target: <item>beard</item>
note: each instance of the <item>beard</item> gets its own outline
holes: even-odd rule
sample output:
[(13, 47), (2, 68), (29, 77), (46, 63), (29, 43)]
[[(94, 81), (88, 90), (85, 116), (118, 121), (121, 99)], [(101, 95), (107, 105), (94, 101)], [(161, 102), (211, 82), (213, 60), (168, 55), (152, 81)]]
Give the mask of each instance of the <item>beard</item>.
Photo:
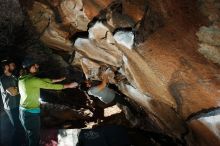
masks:
[(8, 71), (11, 73), (12, 73), (16, 70), (14, 69), (10, 69), (10, 67)]

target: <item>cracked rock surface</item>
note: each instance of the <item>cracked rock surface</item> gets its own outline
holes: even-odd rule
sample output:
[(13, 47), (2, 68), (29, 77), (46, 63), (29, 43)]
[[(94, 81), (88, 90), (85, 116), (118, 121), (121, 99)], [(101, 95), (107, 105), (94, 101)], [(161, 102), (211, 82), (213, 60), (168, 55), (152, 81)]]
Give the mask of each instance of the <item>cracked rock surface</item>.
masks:
[[(138, 128), (146, 129), (146, 125), (150, 123), (152, 127), (156, 127), (156, 131), (180, 140), (183, 144), (190, 145), (220, 145), (219, 112), (216, 112), (210, 116), (209, 113), (219, 110), (220, 104), (220, 58), (220, 2), (217, 0), (176, 0), (164, 1), (156, 0), (152, 1), (144, 0), (121, 0), (117, 1), (109, 0), (48, 0), (44, 1), (40, 0), (19, 0), (35, 30), (41, 34), (40, 40), (51, 48), (67, 52), (74, 52), (75, 57), (70, 63), (74, 66), (79, 66), (87, 78), (91, 78), (95, 80), (100, 80), (99, 76), (100, 70), (103, 66), (111, 68), (113, 73), (111, 83), (116, 85), (119, 90), (128, 97), (128, 101), (135, 104), (137, 108), (141, 107), (147, 116), (142, 118), (142, 122)], [(122, 80), (117, 80), (117, 78), (122, 78)]]

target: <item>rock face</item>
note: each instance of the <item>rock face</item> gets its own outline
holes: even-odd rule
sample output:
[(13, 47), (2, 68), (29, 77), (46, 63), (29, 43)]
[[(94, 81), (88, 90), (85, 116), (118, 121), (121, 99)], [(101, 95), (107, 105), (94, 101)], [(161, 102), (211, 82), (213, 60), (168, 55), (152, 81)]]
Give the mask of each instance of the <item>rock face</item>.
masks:
[(124, 78), (120, 81), (112, 79), (112, 83), (116, 84), (120, 91), (129, 97), (131, 101), (142, 107), (147, 114), (146, 121), (150, 119), (153, 123), (161, 132), (174, 137), (189, 145), (219, 145), (220, 143), (218, 113), (212, 111), (218, 111), (220, 98), (220, 76), (219, 72), (220, 56), (219, 48), (220, 44), (220, 13), (219, 8), (220, 4), (218, 0), (202, 0), (198, 1), (184, 0), (156, 1), (138, 0), (122, 0), (118, 1), (108, 0), (104, 1), (100, 0), (62, 0), (64, 1), (50, 0), (45, 1), (39, 0), (32, 0), (26, 1), (20, 0), (37, 32), (41, 33), (41, 39), (44, 43), (52, 48), (71, 52), (75, 50), (75, 58), (72, 65), (80, 65), (86, 76), (95, 79), (99, 79), (98, 75), (102, 66), (107, 66), (117, 73), (115, 76)]
[(199, 37), (200, 45), (199, 52), (204, 55), (207, 59), (212, 61), (215, 63), (220, 64), (220, 59), (219, 61), (220, 54), (220, 50), (219, 46), (220, 42), (220, 9), (219, 11), (220, 6), (220, 2), (215, 0), (216, 1), (201, 1), (200, 8), (203, 14), (207, 16), (209, 20), (211, 25), (201, 27), (199, 31), (197, 33), (198, 39)]

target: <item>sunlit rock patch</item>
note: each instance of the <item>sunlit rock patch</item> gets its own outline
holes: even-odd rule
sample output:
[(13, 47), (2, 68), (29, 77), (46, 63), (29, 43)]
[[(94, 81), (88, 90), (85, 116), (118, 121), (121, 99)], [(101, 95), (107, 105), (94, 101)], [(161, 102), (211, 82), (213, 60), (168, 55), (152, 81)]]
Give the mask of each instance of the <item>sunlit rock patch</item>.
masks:
[(200, 47), (198, 51), (202, 54), (208, 59), (216, 63), (220, 64), (219, 60), (220, 56), (219, 51), (220, 53), (220, 47), (219, 49), (220, 41), (220, 12), (219, 7), (220, 9), (220, 5), (219, 1), (215, 0), (211, 1), (205, 0), (201, 0), (200, 3), (200, 8), (203, 14), (207, 16), (211, 24), (212, 25), (206, 26), (201, 27), (197, 34), (198, 37), (200, 42)]
[(201, 27), (199, 32), (197, 34), (198, 37), (201, 42), (200, 47), (198, 51), (202, 54), (208, 59), (214, 62), (219, 64), (220, 62), (219, 57), (220, 59), (220, 47), (219, 49), (220, 41), (220, 27), (217, 27), (212, 26), (208, 27)]
[(84, 11), (83, 1), (81, 0), (64, 0), (66, 1), (62, 1), (60, 5), (60, 9), (63, 20), (64, 25), (70, 25), (75, 28), (79, 30), (87, 31), (87, 26), (89, 22), (89, 20), (86, 15)]

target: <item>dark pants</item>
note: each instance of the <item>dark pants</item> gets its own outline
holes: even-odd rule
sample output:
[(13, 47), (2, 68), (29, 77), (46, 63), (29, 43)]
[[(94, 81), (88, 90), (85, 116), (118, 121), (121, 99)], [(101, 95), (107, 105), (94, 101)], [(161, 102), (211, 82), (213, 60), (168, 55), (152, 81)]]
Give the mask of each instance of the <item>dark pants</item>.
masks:
[(38, 113), (31, 113), (24, 110), (20, 109), (20, 116), (21, 122), (24, 127), (27, 138), (28, 138), (29, 146), (39, 146), (40, 138), (40, 114)]
[(122, 95), (116, 94), (115, 97), (114, 101), (115, 103), (120, 105), (121, 106), (125, 106), (129, 108), (129, 109), (133, 109), (133, 108), (130, 103), (126, 100), (125, 101), (124, 97), (120, 96)]
[(25, 143), (25, 134), (24, 129), (21, 124), (21, 122), (19, 118), (19, 108), (17, 108), (19, 107), (8, 110), (5, 109), (5, 111), (7, 114), (12, 125), (13, 129), (13, 133), (12, 136), (13, 134), (12, 141), (12, 146), (20, 146)]

